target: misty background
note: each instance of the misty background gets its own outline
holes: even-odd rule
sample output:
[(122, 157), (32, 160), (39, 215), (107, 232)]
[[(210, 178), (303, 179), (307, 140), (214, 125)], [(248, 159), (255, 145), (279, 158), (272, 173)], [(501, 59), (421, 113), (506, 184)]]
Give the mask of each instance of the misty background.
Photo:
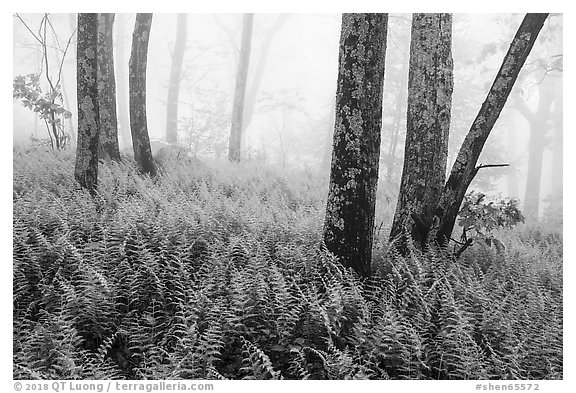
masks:
[[(261, 161), (287, 170), (298, 169), (328, 172), (334, 122), (333, 113), (337, 74), (341, 14), (255, 14), (246, 99), (248, 108), (253, 104), (254, 111), (246, 115), (242, 154), (245, 160)], [(562, 196), (562, 41), (563, 17), (554, 13), (546, 22), (480, 158), (480, 164), (511, 164), (505, 168), (482, 169), (470, 188), (523, 200), (526, 185), (530, 134), (530, 125), (525, 109), (545, 117), (545, 141), (541, 175), (540, 216), (545, 216), (552, 202)], [(178, 110), (178, 143), (190, 149), (191, 154), (201, 159), (226, 159), (242, 20), (242, 14), (189, 14)], [(455, 14), (453, 30), (454, 89), (450, 138), (449, 168), (488, 91), (523, 14)], [(384, 93), (380, 178), (379, 190), (392, 201), (396, 200), (402, 170), (405, 129), (411, 14), (390, 14)], [(154, 141), (165, 140), (168, 84), (176, 34), (176, 14), (154, 14), (148, 53), (147, 86), (147, 113), (150, 138)], [(72, 37), (62, 71), (63, 106), (74, 114), (65, 124), (66, 132), (72, 134), (76, 131), (76, 73), (75, 42), (76, 14), (51, 14), (50, 18), (56, 35), (48, 35), (52, 41), (51, 64), (57, 64), (68, 39)], [(127, 105), (123, 111), (121, 105), (128, 100), (128, 63), (135, 14), (116, 14), (114, 41), (120, 148), (128, 155), (132, 147), (122, 135), (129, 127)], [(13, 21), (13, 77), (45, 71), (39, 46), (24, 25), (15, 17)], [(44, 123), (19, 101), (13, 100), (13, 143), (15, 148), (29, 148), (48, 138)], [(39, 26), (43, 14), (19, 14), (33, 31)], [(544, 90), (553, 100), (548, 112), (538, 112)]]

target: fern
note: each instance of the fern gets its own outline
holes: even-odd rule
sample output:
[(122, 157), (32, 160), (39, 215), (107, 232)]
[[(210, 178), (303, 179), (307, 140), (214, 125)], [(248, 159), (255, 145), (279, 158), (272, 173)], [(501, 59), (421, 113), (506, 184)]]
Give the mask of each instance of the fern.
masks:
[[(457, 262), (446, 250), (431, 248), (423, 252), (411, 247), (406, 258), (394, 253), (381, 235), (376, 240), (373, 278), (362, 280), (346, 269), (321, 244), (321, 225), (325, 206), (324, 191), (317, 186), (328, 179), (310, 174), (281, 172), (251, 163), (234, 166), (227, 163), (167, 162), (157, 180), (141, 177), (131, 161), (101, 164), (100, 193), (95, 199), (74, 184), (72, 153), (46, 154), (35, 152), (14, 155), (13, 274), (13, 377), (25, 379), (446, 379), (563, 379), (562, 238), (554, 228), (524, 225), (497, 233), (507, 248), (500, 252), (481, 246), (468, 250)], [(390, 221), (394, 209), (381, 198), (377, 209), (384, 223)]]

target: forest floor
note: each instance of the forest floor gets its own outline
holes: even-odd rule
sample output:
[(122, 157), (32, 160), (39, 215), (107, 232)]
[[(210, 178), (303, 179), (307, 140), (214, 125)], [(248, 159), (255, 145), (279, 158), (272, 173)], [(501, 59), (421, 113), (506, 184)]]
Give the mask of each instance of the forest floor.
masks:
[(544, 225), (521, 225), (498, 234), (506, 248), (502, 251), (474, 244), (457, 260), (446, 250), (412, 251), (407, 259), (390, 252), (387, 238), (395, 201), (387, 203), (383, 190), (379, 192), (373, 278), (363, 281), (345, 269), (320, 245), (328, 179), (306, 172), (280, 172), (260, 163), (205, 163), (195, 160), (166, 162), (156, 180), (139, 176), (132, 163), (100, 163), (99, 194), (94, 198), (77, 186), (73, 176), (73, 153), (14, 152), (13, 199), (13, 375), (15, 379), (353, 379), (561, 379), (563, 375), (562, 340), (562, 230)]

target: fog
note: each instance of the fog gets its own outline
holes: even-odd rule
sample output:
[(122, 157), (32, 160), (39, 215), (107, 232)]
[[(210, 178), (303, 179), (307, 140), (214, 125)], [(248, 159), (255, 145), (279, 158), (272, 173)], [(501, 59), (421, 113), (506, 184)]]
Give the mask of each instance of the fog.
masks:
[[(252, 118), (243, 133), (243, 159), (260, 161), (286, 169), (326, 170), (327, 147), (331, 142), (341, 14), (286, 14), (278, 30), (270, 37), (280, 14), (255, 14), (247, 90), (249, 95), (257, 76), (261, 77)], [(484, 150), (480, 164), (510, 164), (506, 167), (481, 170), (472, 188), (523, 200), (526, 185), (530, 132), (530, 123), (518, 108), (521, 102), (537, 115), (542, 87), (551, 88), (554, 99), (548, 118), (543, 121), (546, 129), (540, 193), (542, 212), (550, 196), (561, 192), (562, 168), (556, 163), (562, 151), (562, 15), (550, 15)], [(178, 141), (201, 159), (226, 158), (242, 20), (241, 14), (189, 14), (179, 104)], [(453, 160), (494, 79), (523, 14), (455, 14), (453, 29), (454, 88), (449, 157)], [(381, 184), (393, 194), (399, 185), (406, 120), (406, 97), (411, 14), (391, 14), (388, 29), (380, 176)], [(154, 14), (148, 54), (147, 87), (147, 110), (149, 133), (152, 140), (165, 139), (167, 91), (176, 31), (176, 14)], [(53, 48), (64, 47), (72, 35), (62, 70), (63, 106), (72, 112), (72, 122), (65, 122), (66, 132), (72, 133), (76, 129), (75, 70), (75, 14), (50, 14), (55, 34), (47, 34), (52, 45), (49, 49), (50, 73), (55, 75), (62, 52)], [(13, 17), (13, 77), (46, 71), (37, 42), (19, 18)], [(117, 14), (114, 29), (117, 94), (127, 100), (128, 61), (135, 14)], [(43, 123), (17, 99), (13, 101), (13, 139), (15, 148), (29, 148), (48, 137)], [(38, 30), (42, 14), (19, 14), (31, 31)], [(128, 114), (119, 107), (118, 115), (121, 129), (127, 127)], [(121, 147), (128, 152), (131, 147), (120, 139)], [(269, 52), (265, 50), (265, 40), (270, 40)]]

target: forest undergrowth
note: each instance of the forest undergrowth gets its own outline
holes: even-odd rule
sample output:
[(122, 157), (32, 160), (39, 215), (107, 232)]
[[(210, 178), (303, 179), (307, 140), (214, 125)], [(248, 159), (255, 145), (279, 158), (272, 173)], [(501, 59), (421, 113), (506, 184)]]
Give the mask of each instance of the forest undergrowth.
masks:
[(13, 378), (20, 379), (561, 379), (563, 375), (562, 340), (562, 231), (545, 225), (524, 225), (500, 233), (504, 251), (473, 245), (456, 261), (447, 250), (412, 250), (406, 259), (391, 252), (387, 239), (395, 202), (387, 203), (381, 189), (378, 204), (373, 278), (364, 281), (345, 269), (320, 244), (328, 180), (308, 172), (280, 172), (259, 163), (205, 163), (194, 160), (166, 162), (156, 180), (139, 176), (132, 163), (100, 163), (99, 193), (95, 199), (78, 187), (73, 177), (73, 153), (13, 152)]

